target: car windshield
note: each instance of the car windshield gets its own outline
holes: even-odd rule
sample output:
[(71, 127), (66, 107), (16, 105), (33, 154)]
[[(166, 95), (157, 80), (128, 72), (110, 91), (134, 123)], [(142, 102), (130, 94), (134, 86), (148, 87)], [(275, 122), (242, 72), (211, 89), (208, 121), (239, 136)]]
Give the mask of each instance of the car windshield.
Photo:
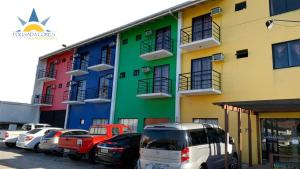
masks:
[(32, 130), (27, 132), (27, 134), (35, 134), (43, 129), (34, 129)]
[(94, 127), (90, 128), (89, 134), (94, 135), (106, 135), (107, 133), (107, 129), (104, 127)]
[(141, 141), (141, 148), (151, 149), (166, 150), (181, 150), (186, 147), (188, 146), (188, 138), (186, 132), (182, 130), (160, 130), (146, 129), (143, 134)]
[(54, 130), (49, 131), (47, 134), (45, 134), (44, 138), (53, 138), (58, 131)]
[(31, 130), (31, 125), (23, 125), (22, 128), (22, 130), (27, 131)]

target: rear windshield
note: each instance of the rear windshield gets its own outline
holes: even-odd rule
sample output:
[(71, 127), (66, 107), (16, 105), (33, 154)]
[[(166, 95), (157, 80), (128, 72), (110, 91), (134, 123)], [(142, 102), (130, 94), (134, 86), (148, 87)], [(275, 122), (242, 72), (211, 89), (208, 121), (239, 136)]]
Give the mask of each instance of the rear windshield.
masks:
[(151, 149), (166, 150), (181, 150), (188, 146), (188, 139), (186, 132), (182, 130), (157, 130), (149, 129), (144, 131), (141, 141), (141, 148)]
[(23, 125), (22, 128), (22, 130), (27, 131), (31, 130), (31, 125)]
[(90, 128), (89, 134), (94, 135), (106, 135), (107, 133), (107, 129), (104, 127), (94, 127), (96, 128), (92, 127), (94, 128)]
[(87, 131), (67, 131), (69, 132), (65, 132), (65, 133), (60, 136), (62, 137), (67, 136), (80, 135), (84, 135), (88, 133)]
[(49, 130), (47, 134), (45, 134), (44, 138), (53, 138), (58, 131), (54, 130), (51, 130), (50, 132)]
[(35, 134), (43, 129), (33, 129), (33, 130), (26, 132), (29, 134)]

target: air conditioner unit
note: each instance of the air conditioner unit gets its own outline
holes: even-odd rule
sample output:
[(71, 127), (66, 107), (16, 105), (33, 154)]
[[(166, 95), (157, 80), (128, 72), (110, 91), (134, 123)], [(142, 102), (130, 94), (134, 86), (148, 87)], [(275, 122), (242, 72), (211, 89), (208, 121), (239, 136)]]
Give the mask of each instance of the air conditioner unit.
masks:
[(222, 12), (222, 8), (221, 7), (218, 7), (211, 9), (211, 16), (215, 16), (221, 14)]
[(57, 58), (54, 62), (54, 64), (59, 64), (60, 62), (59, 58), (58, 60)]
[(151, 72), (151, 67), (147, 66), (146, 67), (142, 67), (142, 69), (141, 69), (143, 73), (147, 73)]
[(55, 89), (56, 87), (56, 85), (54, 83), (52, 86), (51, 84), (51, 89)]
[(145, 32), (145, 36), (151, 36), (153, 33), (153, 31), (151, 30), (146, 30)]
[(218, 54), (213, 54), (212, 57), (212, 61), (216, 62), (217, 61), (224, 61), (224, 55), (221, 53), (216, 53)]

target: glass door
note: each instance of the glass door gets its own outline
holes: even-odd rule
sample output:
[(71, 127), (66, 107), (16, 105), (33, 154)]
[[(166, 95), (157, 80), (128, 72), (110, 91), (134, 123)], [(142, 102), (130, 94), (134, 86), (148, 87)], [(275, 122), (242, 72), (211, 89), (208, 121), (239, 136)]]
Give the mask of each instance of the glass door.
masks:
[(170, 52), (171, 47), (171, 43), (170, 39), (171, 35), (171, 29), (170, 27), (166, 27), (161, 29), (160, 29), (156, 31), (156, 35), (155, 48), (156, 52), (158, 50), (163, 50), (161, 49), (169, 50)]
[(86, 85), (86, 81), (80, 81), (78, 82), (77, 91), (77, 96), (76, 94), (77, 98), (76, 96), (77, 101), (83, 101), (85, 98), (85, 93)]
[(210, 57), (206, 57), (204, 58), (196, 59), (192, 60), (191, 81), (191, 89), (207, 89), (212, 87), (212, 58)]
[[(300, 155), (300, 119), (262, 119), (261, 122), (261, 126), (262, 156), (263, 160), (268, 161), (270, 153), (291, 156), (291, 157)], [(283, 159), (279, 157), (280, 158), (275, 158), (275, 161), (281, 161), (290, 160), (285, 158)]]
[(99, 98), (108, 98), (109, 92), (109, 79), (106, 77), (102, 77), (100, 78), (99, 87), (99, 91), (98, 95), (99, 93)]
[[(47, 86), (45, 94), (45, 97), (43, 101), (45, 104), (51, 104), (51, 99), (52, 91), (51, 86)], [(43, 99), (42, 97), (41, 99)]]
[(153, 83), (153, 93), (169, 93), (169, 65), (164, 65), (162, 66), (157, 66), (154, 68)]
[(53, 78), (55, 73), (55, 65), (52, 61), (52, 63), (50, 63), (48, 75), (46, 76)]
[(101, 54), (101, 64), (106, 64), (111, 65), (111, 61), (112, 49), (108, 46), (103, 48), (102, 47)]
[(200, 17), (193, 18), (192, 23), (192, 41), (195, 41), (204, 39), (212, 37), (212, 19), (209, 13), (205, 15), (199, 16)]

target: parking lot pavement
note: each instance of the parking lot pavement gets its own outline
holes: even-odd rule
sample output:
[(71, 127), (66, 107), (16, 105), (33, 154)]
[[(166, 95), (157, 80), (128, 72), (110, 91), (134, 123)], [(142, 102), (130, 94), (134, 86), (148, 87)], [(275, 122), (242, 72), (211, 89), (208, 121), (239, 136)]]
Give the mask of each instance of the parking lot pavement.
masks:
[(72, 161), (66, 157), (59, 157), (50, 155), (46, 155), (42, 153), (33, 153), (35, 152), (14, 148), (8, 148), (3, 145), (3, 143), (0, 143), (0, 169), (55, 169), (110, 169), (100, 164), (91, 164), (87, 161), (81, 160), (83, 161)]

